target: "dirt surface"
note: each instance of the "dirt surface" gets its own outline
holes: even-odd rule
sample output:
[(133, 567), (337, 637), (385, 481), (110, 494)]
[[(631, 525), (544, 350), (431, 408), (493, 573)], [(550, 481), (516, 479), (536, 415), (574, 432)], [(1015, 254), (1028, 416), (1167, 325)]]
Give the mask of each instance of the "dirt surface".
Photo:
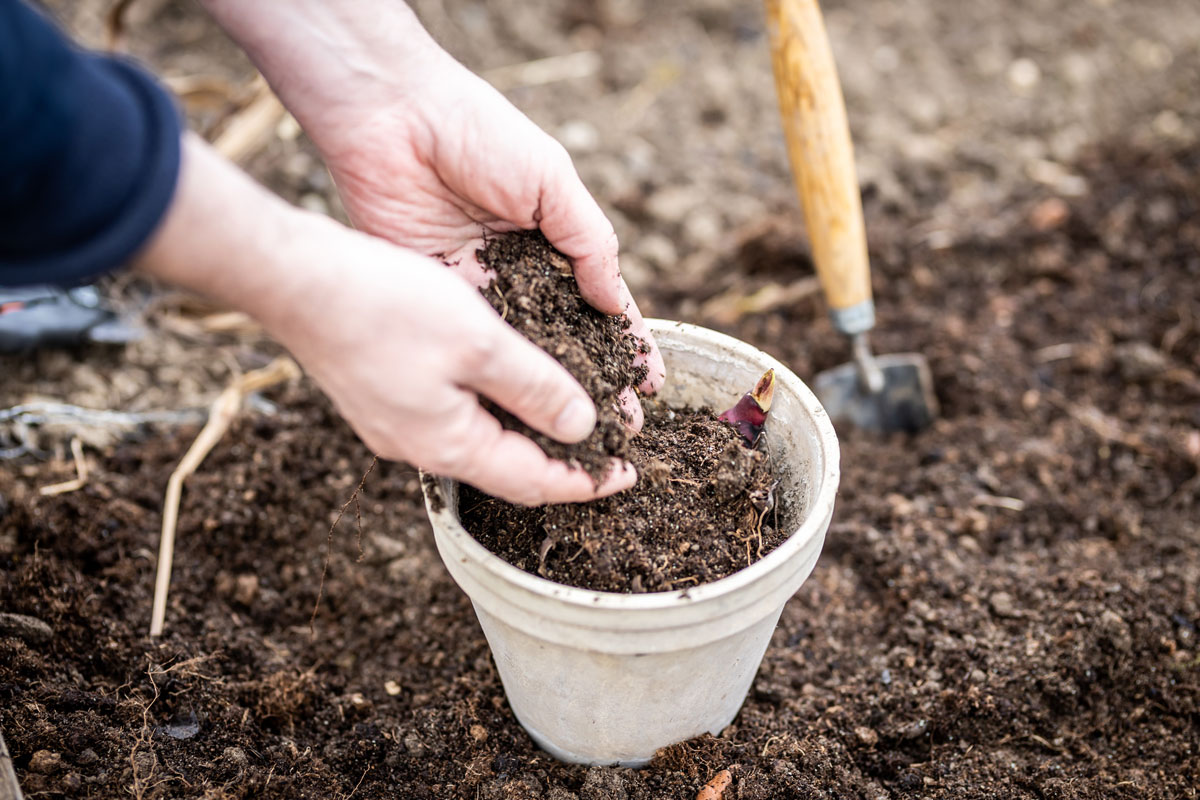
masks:
[(492, 403), (485, 403), (506, 429), (514, 430), (533, 439), (548, 455), (583, 468), (599, 484), (610, 473), (615, 459), (629, 460), (631, 432), (621, 402), (621, 392), (633, 393), (645, 378), (647, 367), (633, 363), (638, 354), (649, 350), (643, 341), (629, 333), (630, 321), (626, 316), (610, 317), (592, 308), (582, 299), (568, 259), (551, 247), (539, 231), (510, 233), (493, 239), (478, 253), (479, 261), (495, 274), (483, 293), (503, 319), (561, 363), (581, 384), (597, 408), (597, 423), (593, 432), (581, 442), (567, 445), (530, 428), (514, 416)]
[[(1191, 798), (1200, 784), (1200, 196), (1199, 9), (1188, 0), (1062, 4), (868, 0), (825, 3), (856, 133), (880, 312), (876, 349), (928, 354), (944, 416), (930, 431), (883, 440), (842, 430), (842, 492), (822, 561), (786, 609), (743, 710), (723, 734), (672, 747), (644, 771), (564, 766), (539, 753), (512, 717), (469, 603), (438, 564), (412, 469), (380, 463), (361, 495), (361, 558), (353, 503), (333, 536), (323, 603), (309, 631), (331, 524), (372, 459), (306, 382), (276, 393), (244, 415), (185, 490), (166, 637), (146, 639), (162, 489), (196, 429), (172, 426), (87, 446), (93, 477), (79, 493), (41, 498), (36, 489), (74, 476), (65, 441), (37, 441), (52, 455), (0, 462), (0, 612), (37, 619), (5, 620), (0, 638), (0, 722), (27, 796), (689, 800), (721, 768), (734, 776), (724, 798)], [(811, 288), (772, 95), (760, 10), (725, 2), (416, 2), (438, 38), (565, 141), (623, 237), (623, 266), (646, 313), (716, 326), (772, 353), (805, 378), (847, 357)], [(40, 396), (108, 408), (178, 408), (211, 401), (233, 370), (257, 365), (270, 346), (244, 334), (185, 334), (160, 307), (146, 310), (156, 336), (124, 352), (57, 353), (0, 365), (3, 406)], [(249, 79), (247, 64), (191, 4), (143, 0), (129, 46), (166, 72)], [(248, 167), (287, 198), (338, 213), (333, 191), (309, 144), (283, 127)], [(593, 49), (601, 56), (594, 74), (531, 87), (509, 65)], [(53, 3), (87, 35), (108, 2)]]
[(772, 475), (765, 453), (748, 447), (733, 428), (717, 420), (712, 409), (671, 409), (650, 401), (642, 433), (631, 440), (630, 459), (639, 472), (639, 482), (633, 489), (594, 502), (525, 508), (504, 503), (465, 486), (458, 504), (465, 528), (494, 553), (522, 569), (571, 586), (617, 592), (667, 591), (711, 582), (746, 567), (774, 549), (786, 536), (776, 523)]

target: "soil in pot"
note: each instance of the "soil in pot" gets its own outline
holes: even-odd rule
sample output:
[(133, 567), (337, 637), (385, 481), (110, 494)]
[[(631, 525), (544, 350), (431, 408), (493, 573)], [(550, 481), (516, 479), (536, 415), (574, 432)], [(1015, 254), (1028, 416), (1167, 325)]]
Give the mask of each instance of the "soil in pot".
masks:
[[(608, 317), (592, 309), (581, 297), (567, 261), (537, 233), (519, 233), (492, 240), (479, 256), (497, 275), (484, 294), (509, 323), (564, 364), (597, 402), (600, 421), (591, 438), (570, 447), (535, 434), (533, 438), (552, 456), (576, 463), (598, 477), (614, 455), (632, 462), (640, 475), (635, 488), (594, 502), (528, 508), (511, 505), (464, 486), (459, 509), (466, 529), (491, 551), (520, 568), (566, 585), (613, 592), (667, 591), (717, 580), (753, 563), (787, 538), (779, 529), (769, 461), (764, 452), (746, 447), (740, 436), (710, 409), (675, 409), (644, 399), (645, 423), (639, 436), (628, 429), (619, 408), (619, 394), (642, 380), (645, 368), (634, 367), (634, 358), (644, 345), (628, 332), (628, 319)], [(502, 410), (498, 415), (506, 427), (533, 433)]]

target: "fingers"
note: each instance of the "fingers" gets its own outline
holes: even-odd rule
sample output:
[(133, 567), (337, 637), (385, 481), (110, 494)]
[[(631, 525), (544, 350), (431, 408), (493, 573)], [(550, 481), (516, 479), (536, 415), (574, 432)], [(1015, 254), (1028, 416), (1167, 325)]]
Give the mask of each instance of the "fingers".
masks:
[(605, 480), (598, 487), (586, 472), (550, 458), (531, 440), (514, 432), (502, 430), (498, 422), (479, 405), (474, 403), (473, 416), (468, 427), (472, 432), (469, 462), (442, 471), (466, 482), (489, 494), (517, 504), (533, 506), (549, 503), (582, 502), (610, 495), (633, 486), (637, 478), (634, 468), (615, 459)]
[(648, 394), (657, 391), (665, 381), (665, 366), (661, 355), (627, 286), (620, 275), (617, 257), (618, 248), (617, 239), (610, 222), (587, 191), (571, 164), (568, 156), (564, 156), (565, 162), (556, 167), (543, 183), (540, 207), (542, 214), (539, 224), (550, 243), (573, 260), (574, 273), (584, 299), (600, 311), (611, 314), (626, 313), (632, 322), (631, 332), (646, 341), (651, 350), (636, 363), (646, 363), (648, 375), (639, 388)]
[(557, 361), (496, 317), (495, 323), (483, 334), (488, 340), (482, 343), (478, 356), (460, 378), (462, 384), (489, 398), (533, 428), (562, 442), (575, 443), (587, 437), (595, 427), (597, 416), (595, 405), (585, 391)]
[(651, 394), (659, 390), (665, 381), (666, 370), (662, 355), (649, 330), (641, 313), (633, 299), (628, 288), (623, 279), (620, 282), (622, 307), (631, 322), (630, 332), (645, 341), (650, 351), (635, 358), (635, 364), (645, 364), (648, 371), (647, 376), (638, 388), (645, 393)]
[(608, 314), (618, 314), (624, 311), (618, 262), (618, 241), (611, 223), (583, 184), (566, 153), (562, 151), (561, 158), (547, 159), (548, 171), (542, 182), (539, 200), (540, 219), (534, 219), (551, 244), (571, 259), (582, 296), (597, 309)]
[(635, 391), (631, 387), (622, 390), (619, 396), (619, 405), (625, 416), (624, 423), (636, 433), (642, 429), (644, 422), (644, 411)]

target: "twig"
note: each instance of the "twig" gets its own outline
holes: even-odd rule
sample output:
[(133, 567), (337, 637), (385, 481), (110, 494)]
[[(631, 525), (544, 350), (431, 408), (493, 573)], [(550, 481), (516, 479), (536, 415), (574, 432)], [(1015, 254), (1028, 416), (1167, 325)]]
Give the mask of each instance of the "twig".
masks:
[(258, 153), (269, 141), (279, 123), (283, 120), (287, 112), (264, 80), (261, 84), (255, 97), (243, 108), (232, 115), (224, 129), (213, 141), (213, 148), (236, 164)]
[(343, 800), (350, 800), (357, 792), (366, 776), (371, 770), (373, 765), (368, 765), (368, 766), (360, 778), (353, 790)]
[(365, 485), (367, 479), (377, 464), (379, 459), (376, 455), (349, 499), (341, 507), (327, 534), (326, 549), (317, 595), (309, 622), (310, 635), (315, 635), (314, 623), (318, 612), (331, 555), (333, 533), (351, 503), (356, 503), (356, 516), (358, 528), (360, 560), (362, 555), (361, 538), (361, 513), (358, 499)]
[(150, 634), (154, 638), (162, 633), (172, 566), (174, 543), (183, 484), (184, 480), (197, 469), (206, 456), (222, 437), (234, 419), (246, 395), (298, 376), (300, 372), (295, 362), (285, 357), (275, 359), (268, 366), (237, 377), (212, 404), (208, 420), (170, 477), (165, 497)]
[(8, 751), (2, 732), (0, 732), (0, 800), (22, 800), (23, 795), (16, 777), (11, 757)]
[(484, 72), (481, 76), (501, 92), (517, 88), (535, 86), (566, 80), (585, 78), (597, 73), (603, 64), (599, 54), (591, 49), (561, 56), (554, 56), (497, 68)]
[(129, 8), (136, 0), (116, 0), (109, 8), (105, 16), (105, 48), (111, 52), (123, 49), (123, 44), (125, 29), (125, 15)]
[(75, 479), (46, 486), (39, 488), (39, 494), (43, 496), (52, 496), (76, 491), (84, 487), (88, 483), (89, 473), (85, 457), (83, 452), (81, 440), (77, 437), (73, 437), (70, 442), (70, 446), (74, 460), (77, 475)]

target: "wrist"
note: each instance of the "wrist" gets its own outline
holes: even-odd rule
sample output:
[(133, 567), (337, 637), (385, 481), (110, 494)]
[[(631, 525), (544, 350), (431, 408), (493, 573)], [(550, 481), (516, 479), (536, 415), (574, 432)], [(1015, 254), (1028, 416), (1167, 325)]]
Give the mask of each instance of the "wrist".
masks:
[(334, 4), (324, 0), (200, 0), (218, 22), (243, 47), (285, 105), (321, 149), (325, 141), (346, 135), (382, 109), (411, 108), (421, 99), (436, 94), (433, 87), (448, 68), (462, 69), (429, 35), (410, 8), (402, 2), (377, 3), (370, 0), (348, 0)]

